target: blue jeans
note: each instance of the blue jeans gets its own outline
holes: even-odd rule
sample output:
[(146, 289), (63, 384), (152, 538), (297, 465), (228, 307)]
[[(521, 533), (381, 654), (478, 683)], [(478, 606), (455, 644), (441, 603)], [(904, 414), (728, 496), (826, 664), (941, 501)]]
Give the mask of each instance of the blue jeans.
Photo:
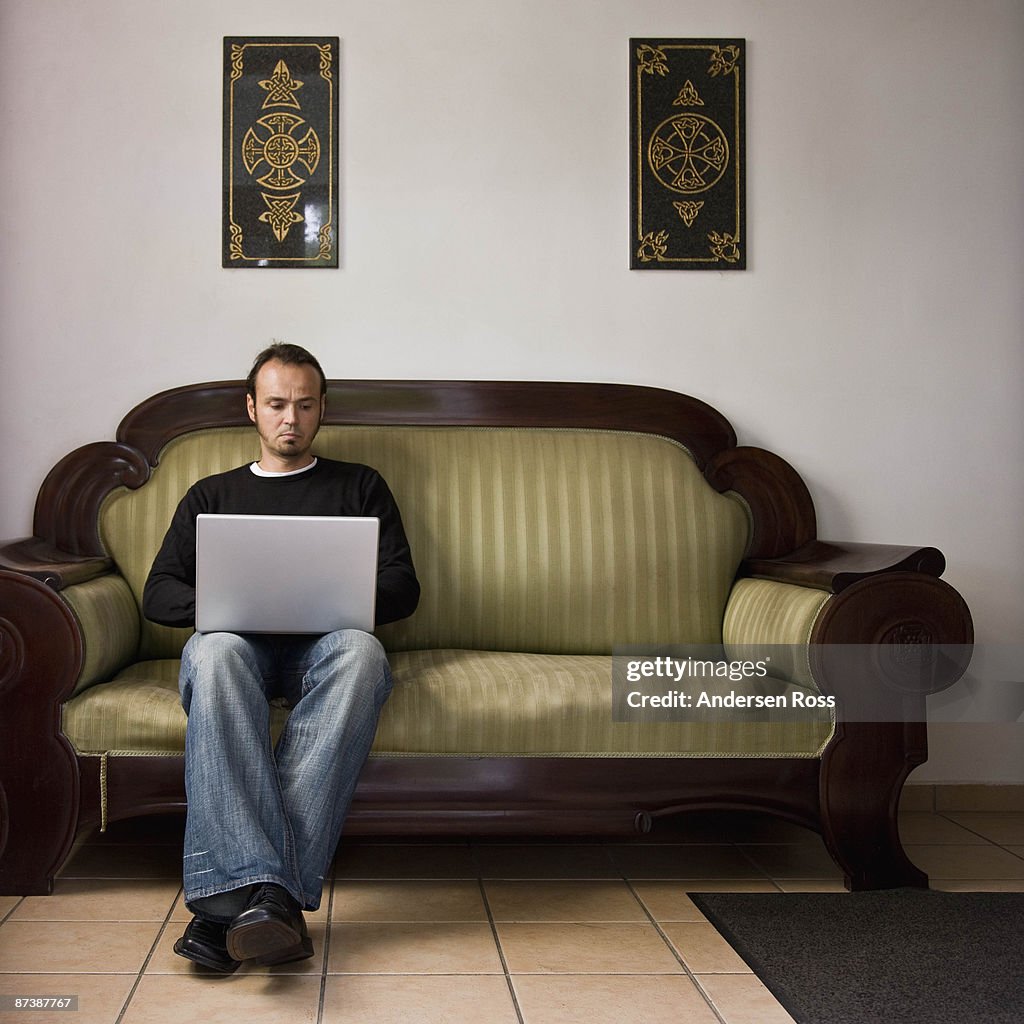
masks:
[[(306, 910), (315, 910), (320, 902), (324, 873), (333, 856), (361, 769), (370, 750), (380, 711), (391, 691), (391, 676), (383, 648), (373, 635), (356, 630), (343, 630), (317, 637), (242, 635), (227, 633), (193, 634), (183, 651), (179, 685), (187, 722), (185, 768), (188, 805), (183, 866), (185, 899), (189, 909), (213, 920), (228, 922), (241, 912), (254, 884), (268, 882), (283, 886)], [(276, 745), (271, 742), (270, 700), (281, 698), (292, 710)]]

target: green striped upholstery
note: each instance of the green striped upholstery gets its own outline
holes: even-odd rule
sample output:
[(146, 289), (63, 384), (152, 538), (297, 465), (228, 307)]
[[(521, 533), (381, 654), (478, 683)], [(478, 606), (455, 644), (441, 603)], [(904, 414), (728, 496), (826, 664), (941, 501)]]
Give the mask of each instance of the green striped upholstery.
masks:
[(743, 579), (735, 583), (726, 608), (723, 635), (727, 653), (741, 659), (742, 652), (737, 650), (745, 644), (771, 651), (773, 672), (805, 688), (815, 689), (805, 651), (816, 619), (830, 596), (824, 591), (771, 581), (754, 579)]
[(184, 751), (186, 718), (178, 697), (178, 659), (135, 663), (106, 684), (91, 687), (64, 705), (62, 727), (65, 734), (80, 753), (102, 753), (110, 751)]
[[(572, 654), (608, 654), (616, 644), (720, 643), (723, 611), (749, 533), (745, 511), (738, 500), (714, 492), (681, 445), (655, 436), (613, 432), (466, 428), (324, 428), (317, 443), (320, 454), (374, 465), (388, 481), (401, 508), (423, 592), (420, 607), (412, 618), (379, 631), (389, 651), (449, 648)], [(101, 538), (139, 600), (148, 571), (179, 496), (199, 477), (243, 463), (256, 455), (251, 427), (195, 433), (168, 444), (150, 480), (139, 491), (118, 490), (101, 513)], [(141, 658), (175, 657), (188, 633), (142, 623)]]
[[(615, 723), (611, 713), (611, 652), (618, 647), (804, 640), (826, 595), (754, 580), (732, 586), (749, 534), (747, 511), (739, 498), (712, 490), (683, 446), (656, 436), (607, 431), (457, 427), (333, 427), (324, 427), (316, 447), (323, 456), (366, 463), (379, 469), (397, 496), (424, 593), (414, 617), (378, 630), (395, 672), (395, 690), (384, 711), (374, 747), (375, 753), (445, 755), (817, 756), (832, 731), (827, 714), (785, 721), (766, 715), (759, 721)], [(181, 751), (186, 721), (177, 694), (178, 657), (188, 633), (142, 621), (138, 609), (146, 576), (180, 495), (197, 479), (251, 461), (259, 452), (252, 428), (228, 428), (191, 433), (168, 444), (144, 487), (114, 491), (101, 509), (100, 534), (120, 573), (65, 592), (84, 628), (88, 661), (75, 696), (64, 708), (64, 731), (81, 753)], [(750, 692), (787, 692), (790, 681), (749, 682)], [(785, 675), (799, 686), (810, 684), (797, 663)], [(275, 708), (275, 728), (281, 728), (286, 712)]]
[[(828, 712), (808, 713), (788, 722), (770, 711), (749, 722), (734, 714), (722, 721), (614, 723), (611, 712), (611, 657), (546, 655), (434, 649), (391, 655), (395, 687), (385, 706), (372, 750), (378, 754), (537, 756), (816, 756), (832, 732)], [(90, 689), (64, 707), (64, 730), (80, 753), (183, 751), (186, 719), (178, 700), (176, 659), (135, 664), (110, 683)], [(768, 679), (747, 685), (748, 692), (789, 693), (789, 685)], [(285, 712), (275, 707), (272, 721), (276, 732), (284, 722)]]
[(141, 619), (139, 603), (124, 579), (116, 574), (111, 574), (63, 589), (62, 595), (77, 617), (85, 643), (83, 665), (74, 690), (75, 695), (93, 684), (108, 679), (117, 671), (134, 660), (138, 652)]
[[(832, 730), (827, 713), (801, 716), (798, 721), (784, 722), (776, 715), (762, 715), (760, 721), (742, 722), (739, 715), (717, 722), (615, 722), (612, 718), (611, 658), (591, 655), (577, 656), (446, 650), (427, 650), (393, 655), (395, 687), (383, 714), (374, 748), (377, 753), (540, 755), (650, 755), (683, 756), (811, 755), (819, 753)], [(789, 692), (787, 684), (759, 681), (749, 687), (750, 692)]]

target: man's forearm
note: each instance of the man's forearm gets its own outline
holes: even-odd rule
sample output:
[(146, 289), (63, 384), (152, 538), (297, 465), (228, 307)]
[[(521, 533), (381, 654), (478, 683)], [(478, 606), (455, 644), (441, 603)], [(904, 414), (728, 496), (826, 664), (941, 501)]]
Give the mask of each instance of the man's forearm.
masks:
[(420, 593), (420, 587), (412, 567), (387, 567), (379, 573), (375, 617), (376, 625), (383, 625), (406, 618), (414, 612), (418, 604)]
[(143, 615), (149, 620), (162, 625), (177, 627), (193, 627), (195, 622), (195, 588), (170, 576), (152, 573), (146, 584), (143, 597)]

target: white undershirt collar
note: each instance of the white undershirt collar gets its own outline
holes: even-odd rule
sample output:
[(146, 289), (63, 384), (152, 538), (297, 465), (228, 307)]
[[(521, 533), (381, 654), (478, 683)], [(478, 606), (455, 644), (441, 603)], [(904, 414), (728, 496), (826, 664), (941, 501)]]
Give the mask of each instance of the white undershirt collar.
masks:
[(297, 470), (284, 472), (273, 472), (262, 469), (257, 462), (253, 462), (250, 467), (251, 470), (256, 476), (266, 478), (282, 478), (296, 476), (311, 470), (316, 466), (318, 460), (314, 457), (313, 461), (308, 465)]

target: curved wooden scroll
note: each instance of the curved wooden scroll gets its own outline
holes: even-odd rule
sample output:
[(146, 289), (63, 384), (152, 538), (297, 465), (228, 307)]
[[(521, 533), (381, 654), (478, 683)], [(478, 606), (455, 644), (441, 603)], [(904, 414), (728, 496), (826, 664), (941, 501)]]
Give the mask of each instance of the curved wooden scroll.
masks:
[(97, 442), (82, 447), (64, 457), (49, 473), (42, 484), (35, 506), (34, 535), (69, 556), (105, 556), (98, 532), (98, 512), (103, 499), (118, 486), (139, 487), (149, 478), (150, 467), (140, 453), (127, 445), (110, 442)]
[(752, 533), (747, 558), (774, 558), (788, 553), (814, 540), (816, 535), (816, 517), (812, 499), (802, 479), (789, 463), (773, 453), (754, 447), (736, 447), (723, 451), (711, 461), (705, 473), (707, 479), (718, 491), (734, 491), (743, 497), (750, 509), (752, 517)]

